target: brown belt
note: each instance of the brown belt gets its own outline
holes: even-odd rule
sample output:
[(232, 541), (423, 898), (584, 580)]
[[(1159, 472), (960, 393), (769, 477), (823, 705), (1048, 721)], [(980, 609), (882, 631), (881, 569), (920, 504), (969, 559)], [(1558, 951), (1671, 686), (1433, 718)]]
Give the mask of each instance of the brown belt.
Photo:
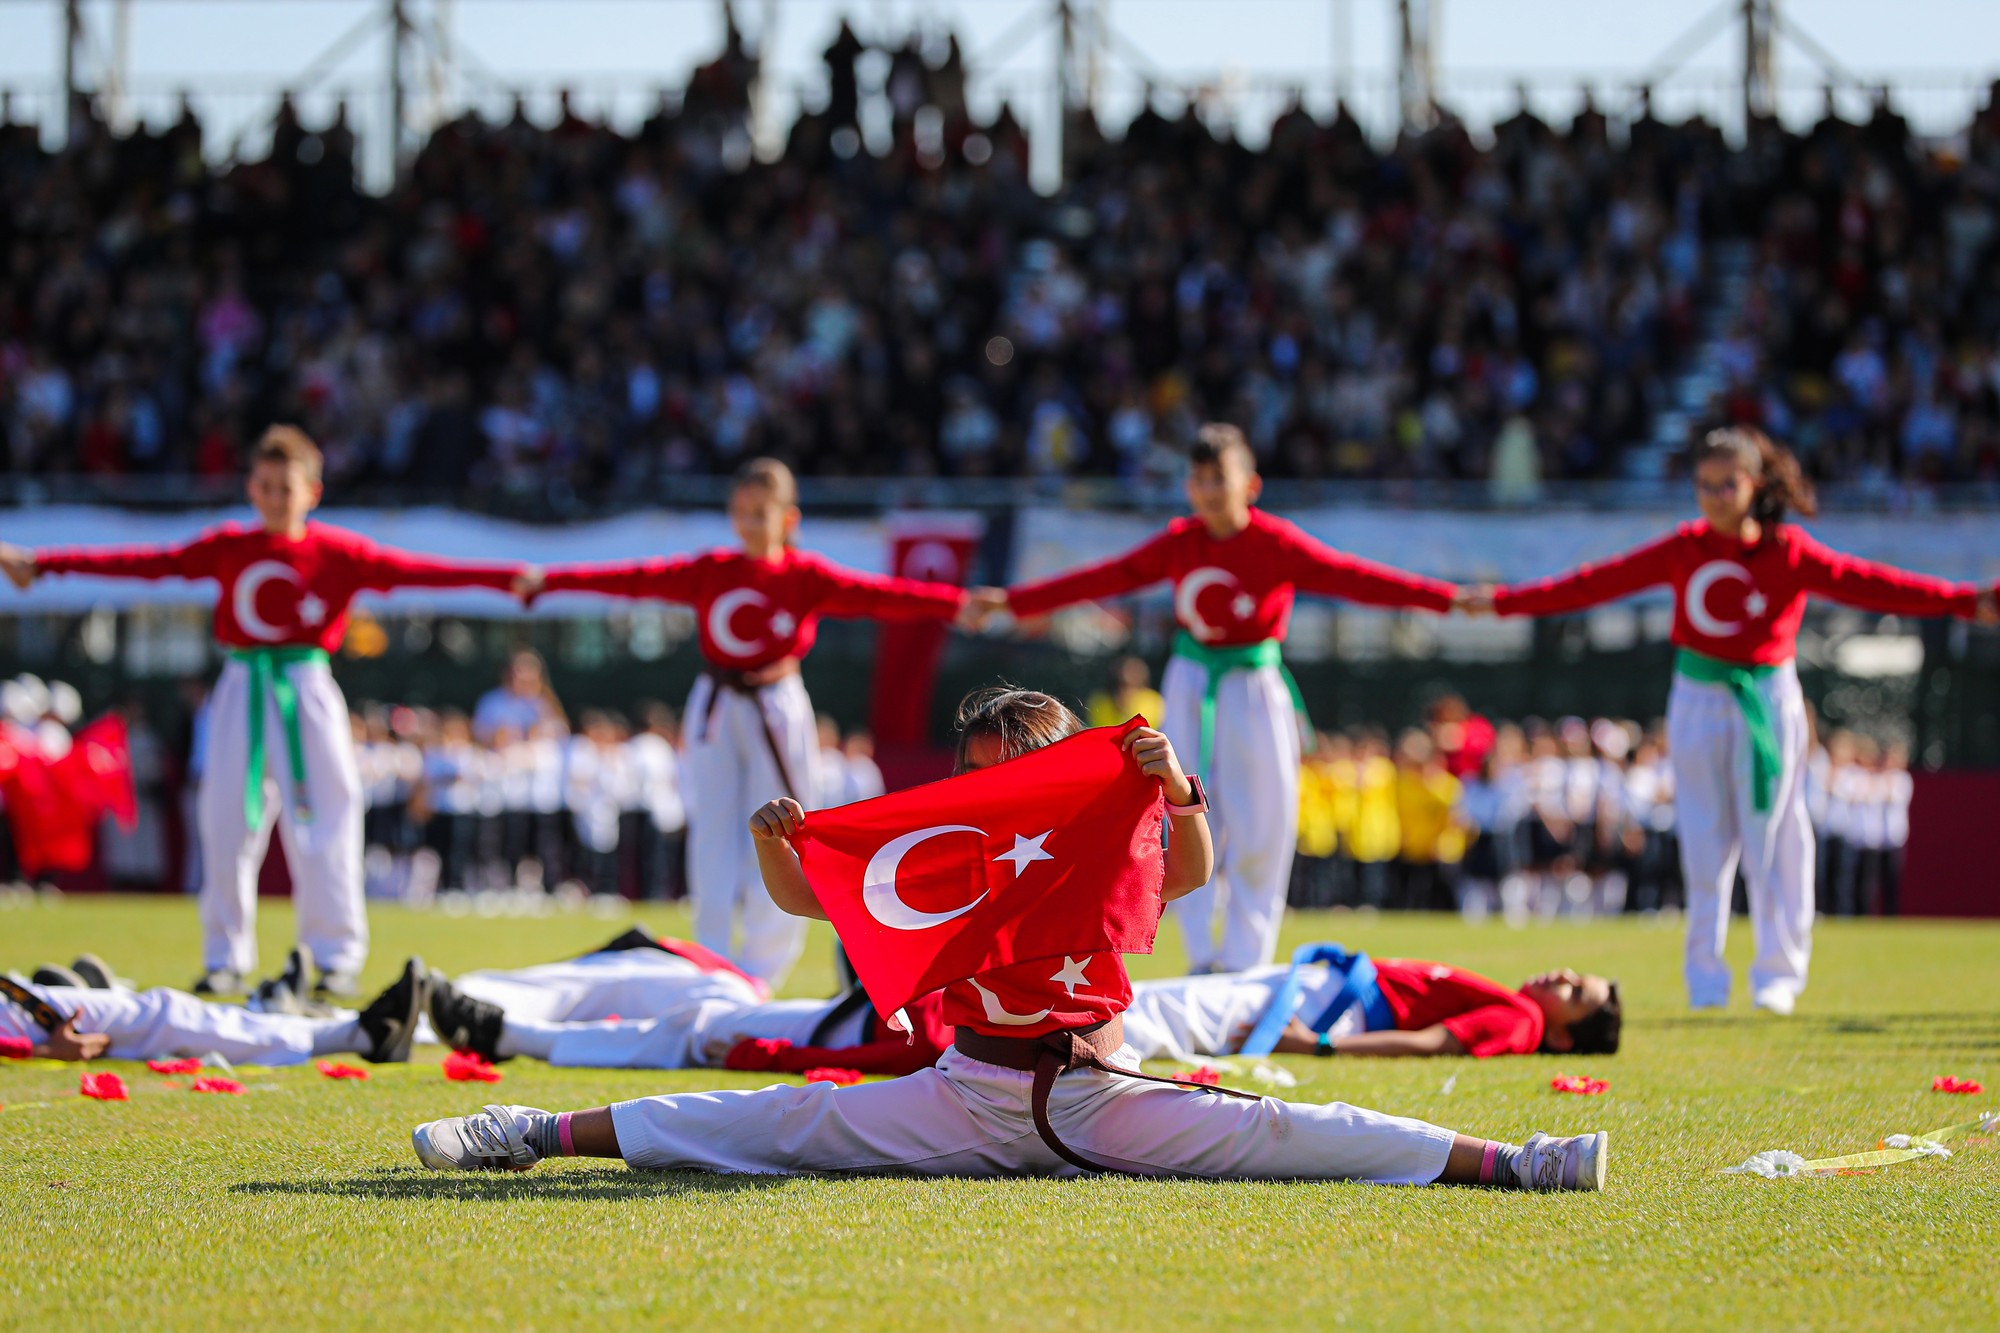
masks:
[(1259, 1095), (1230, 1088), (1146, 1074), (1105, 1063), (1124, 1044), (1122, 1017), (1117, 1016), (1085, 1027), (1062, 1029), (1034, 1037), (1001, 1037), (964, 1027), (955, 1027), (954, 1046), (970, 1058), (1008, 1069), (1032, 1073), (1031, 1110), (1036, 1130), (1046, 1145), (1061, 1158), (1083, 1170), (1108, 1173), (1117, 1169), (1094, 1162), (1069, 1148), (1055, 1133), (1048, 1112), (1048, 1100), (1056, 1078), (1079, 1068), (1091, 1068), (1111, 1075), (1164, 1084), (1192, 1091), (1215, 1093), (1256, 1101)]
[[(712, 683), (716, 694), (724, 690), (746, 696), (758, 709), (761, 730), (786, 794), (802, 802), (809, 800), (811, 793), (802, 795), (790, 774), (778, 739), (756, 696), (760, 689), (800, 672), (800, 660), (795, 657), (785, 657), (759, 668), (741, 671), (709, 666), (704, 673)], [(715, 701), (713, 693), (705, 712), (699, 735), (704, 742), (711, 738), (715, 709)]]

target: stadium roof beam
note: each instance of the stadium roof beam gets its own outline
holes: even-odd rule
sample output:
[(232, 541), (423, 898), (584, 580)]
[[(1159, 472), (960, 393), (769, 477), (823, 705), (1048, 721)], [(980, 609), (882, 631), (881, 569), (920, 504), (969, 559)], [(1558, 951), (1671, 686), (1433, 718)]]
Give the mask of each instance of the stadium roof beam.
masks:
[(1397, 83), (1401, 128), (1406, 131), (1422, 131), (1436, 124), (1438, 109), (1434, 56), (1436, 49), (1442, 0), (1398, 0), (1398, 50)]
[(1776, 117), (1776, 74), (1774, 36), (1777, 26), (1777, 0), (1742, 0), (1742, 17), (1744, 46), (1743, 69), (1743, 98), (1746, 134), (1756, 124)]

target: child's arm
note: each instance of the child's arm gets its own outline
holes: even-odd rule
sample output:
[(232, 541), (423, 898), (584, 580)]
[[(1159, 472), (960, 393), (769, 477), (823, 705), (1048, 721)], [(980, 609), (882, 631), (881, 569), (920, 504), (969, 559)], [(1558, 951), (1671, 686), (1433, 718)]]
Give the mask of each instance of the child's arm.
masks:
[(831, 919), (812, 892), (803, 872), (796, 852), (789, 839), (802, 829), (805, 819), (803, 807), (796, 800), (786, 797), (768, 802), (753, 814), (749, 824), (761, 874), (770, 897), (780, 909), (792, 915), (823, 920)]
[(1170, 533), (1163, 533), (1125, 555), (1100, 563), (1086, 566), (1037, 582), (1007, 589), (1008, 606), (1016, 617), (1026, 618), (1042, 615), (1075, 603), (1134, 591), (1169, 577)]
[(834, 618), (863, 618), (890, 621), (950, 620), (959, 615), (967, 598), (963, 589), (947, 584), (868, 574), (823, 561), (818, 568), (823, 581), (818, 611)]
[(698, 600), (704, 557), (682, 556), (621, 563), (555, 566), (527, 571), (524, 577), (527, 586), (517, 584), (517, 589), (533, 595), (545, 592), (584, 591), (638, 599), (649, 599), (688, 604)]
[(1974, 587), (1870, 561), (1828, 548), (1801, 532), (1797, 535), (1798, 565), (1806, 589), (1847, 606), (1889, 614), (1973, 618), (1989, 610), (1980, 592)]
[(207, 533), (179, 546), (151, 547), (59, 548), (41, 551), (0, 543), (0, 571), (18, 588), (26, 590), (39, 575), (61, 573), (144, 579), (177, 577), (200, 578), (210, 574), (209, 550), (212, 537)]
[[(28, 1045), (25, 1039), (0, 1038), (0, 1055), (21, 1058), (28, 1056), (59, 1061), (82, 1062), (102, 1057), (110, 1045), (110, 1035), (102, 1033), (81, 1033), (76, 1030), (76, 1018), (72, 1016), (51, 1032), (44, 1042)], [(15, 1042), (27, 1049), (14, 1049)]]
[(1213, 874), (1214, 860), (1212, 836), (1204, 813), (1176, 815), (1170, 807), (1191, 805), (1195, 798), (1194, 786), (1182, 769), (1167, 736), (1153, 728), (1140, 727), (1127, 734), (1120, 745), (1135, 757), (1142, 772), (1159, 778), (1170, 810), (1162, 898), (1169, 903), (1205, 885)]
[[(1465, 1048), (1458, 1038), (1441, 1023), (1414, 1031), (1378, 1031), (1346, 1034), (1332, 1039), (1333, 1050), (1340, 1055), (1392, 1057), (1407, 1056), (1458, 1055), (1465, 1053)], [(1274, 1049), (1275, 1053), (1316, 1054), (1319, 1035), (1295, 1016), (1280, 1035)], [(1248, 1036), (1248, 1027), (1238, 1036)]]
[(1359, 604), (1445, 612), (1451, 609), (1458, 589), (1450, 583), (1387, 566), (1333, 549), (1300, 530), (1289, 535), (1290, 577), (1298, 591), (1338, 598)]
[(368, 541), (357, 541), (349, 551), (357, 586), (384, 592), (399, 587), (480, 587), (510, 591), (522, 568), (513, 563), (452, 561), (378, 545)]
[(1678, 530), (1648, 544), (1602, 562), (1583, 564), (1570, 573), (1535, 582), (1500, 588), (1492, 592), (1489, 606), (1467, 606), (1474, 611), (1489, 609), (1497, 615), (1546, 616), (1581, 610), (1635, 593), (1672, 580), (1671, 552), (1682, 540)]

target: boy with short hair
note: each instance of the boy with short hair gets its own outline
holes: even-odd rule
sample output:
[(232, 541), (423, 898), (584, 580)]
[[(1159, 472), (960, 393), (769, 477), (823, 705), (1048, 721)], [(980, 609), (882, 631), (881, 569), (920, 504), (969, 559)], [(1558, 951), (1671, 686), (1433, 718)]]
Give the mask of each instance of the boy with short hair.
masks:
[(223, 524), (178, 547), (29, 550), (0, 543), (0, 571), (24, 590), (40, 575), (66, 573), (149, 579), (214, 579), (220, 587), (213, 630), (228, 659), (210, 696), (210, 724), (197, 819), (203, 856), (204, 973), (196, 993), (236, 993), (256, 963), (255, 911), (258, 876), (274, 822), (285, 843), (301, 940), (319, 969), (322, 994), (352, 998), (368, 946), (362, 883), (362, 795), (346, 702), (331, 674), (329, 655), (342, 642), (351, 600), (361, 592), (409, 586), (510, 588), (518, 566), (448, 562), (382, 547), (354, 533), (308, 520), (322, 498), (320, 449), (297, 427), (275, 424), (252, 452), (246, 489), (259, 521)]
[[(1186, 490), (1193, 513), (1125, 556), (1001, 593), (973, 595), (973, 605), (985, 613), (1007, 608), (1020, 617), (1040, 616), (1076, 602), (1130, 593), (1164, 580), (1173, 580), (1179, 633), (1162, 684), (1166, 711), (1160, 727), (1211, 781), (1218, 856), (1215, 878), (1176, 906), (1192, 972), (1239, 971), (1270, 962), (1276, 949), (1297, 833), (1300, 697), (1282, 662), (1281, 648), (1296, 593), (1313, 593), (1370, 605), (1448, 612), (1455, 592), (1454, 585), (1390, 568), (1333, 550), (1295, 526), (1255, 508), (1263, 487), (1254, 456), (1239, 429), (1211, 423), (1191, 451)], [(1223, 921), (1217, 938), (1218, 895)]]

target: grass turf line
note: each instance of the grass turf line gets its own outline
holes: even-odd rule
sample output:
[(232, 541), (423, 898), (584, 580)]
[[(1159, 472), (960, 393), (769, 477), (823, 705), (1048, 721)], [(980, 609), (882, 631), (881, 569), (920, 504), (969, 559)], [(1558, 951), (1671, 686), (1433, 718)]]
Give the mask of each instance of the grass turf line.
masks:
[[(1614, 1144), (1609, 1192), (1601, 1196), (1534, 1196), (1474, 1190), (1094, 1179), (1063, 1181), (735, 1179), (560, 1162), (518, 1178), (444, 1177), (419, 1170), (407, 1145), (413, 1124), (494, 1098), (563, 1110), (653, 1092), (762, 1085), (771, 1075), (560, 1070), (515, 1060), (498, 1086), (444, 1082), (431, 1051), (362, 1083), (327, 1081), (311, 1069), (241, 1070), (245, 1097), (194, 1096), (137, 1066), (107, 1061), (133, 1088), (128, 1105), (79, 1100), (75, 1070), (0, 1065), (0, 1209), (15, 1250), (0, 1267), (0, 1328), (93, 1316), (156, 1326), (208, 1327), (274, 1317), (304, 1328), (366, 1320), (378, 1327), (624, 1325), (1130, 1328), (1135, 1320), (1197, 1315), (1255, 1326), (1524, 1326), (1585, 1317), (1622, 1326), (1903, 1327), (1916, 1317), (1949, 1328), (2000, 1324), (2000, 1298), (1984, 1264), (2000, 1209), (2000, 1143), (1851, 1178), (1768, 1182), (1713, 1174), (1765, 1147), (1832, 1155), (1961, 1120), (1996, 1100), (1930, 1094), (1941, 1072), (2000, 1084), (2000, 926), (1838, 922), (1821, 926), (1811, 988), (1788, 1022), (1748, 1011), (1690, 1015), (1681, 1007), (1676, 926), (1629, 921), (1514, 931), (1438, 917), (1293, 916), (1284, 945), (1328, 937), (1381, 954), (1441, 958), (1513, 981), (1552, 965), (1608, 972), (1624, 981), (1627, 1051), (1616, 1057), (1378, 1062), (1289, 1058), (1301, 1100), (1342, 1099), (1500, 1138), (1607, 1128)], [(23, 968), (93, 949), (141, 984), (188, 984), (199, 949), (193, 905), (179, 900), (78, 899), (0, 912), (0, 966)], [(627, 924), (588, 917), (460, 920), (377, 907), (369, 986), (387, 982), (410, 951), (449, 971), (530, 963), (585, 951)], [(787, 992), (824, 995), (832, 983), (823, 926)], [(267, 963), (289, 943), (290, 912), (267, 903), (259, 928)], [(1604, 1097), (1558, 1096), (1546, 1086), (1557, 1072), (1609, 1078)], [(1134, 973), (1168, 975), (1182, 956), (1170, 937)], [(660, 930), (686, 930), (684, 913), (653, 908), (635, 918)], [(1730, 952), (1742, 968), (1749, 934), (1739, 921)]]

